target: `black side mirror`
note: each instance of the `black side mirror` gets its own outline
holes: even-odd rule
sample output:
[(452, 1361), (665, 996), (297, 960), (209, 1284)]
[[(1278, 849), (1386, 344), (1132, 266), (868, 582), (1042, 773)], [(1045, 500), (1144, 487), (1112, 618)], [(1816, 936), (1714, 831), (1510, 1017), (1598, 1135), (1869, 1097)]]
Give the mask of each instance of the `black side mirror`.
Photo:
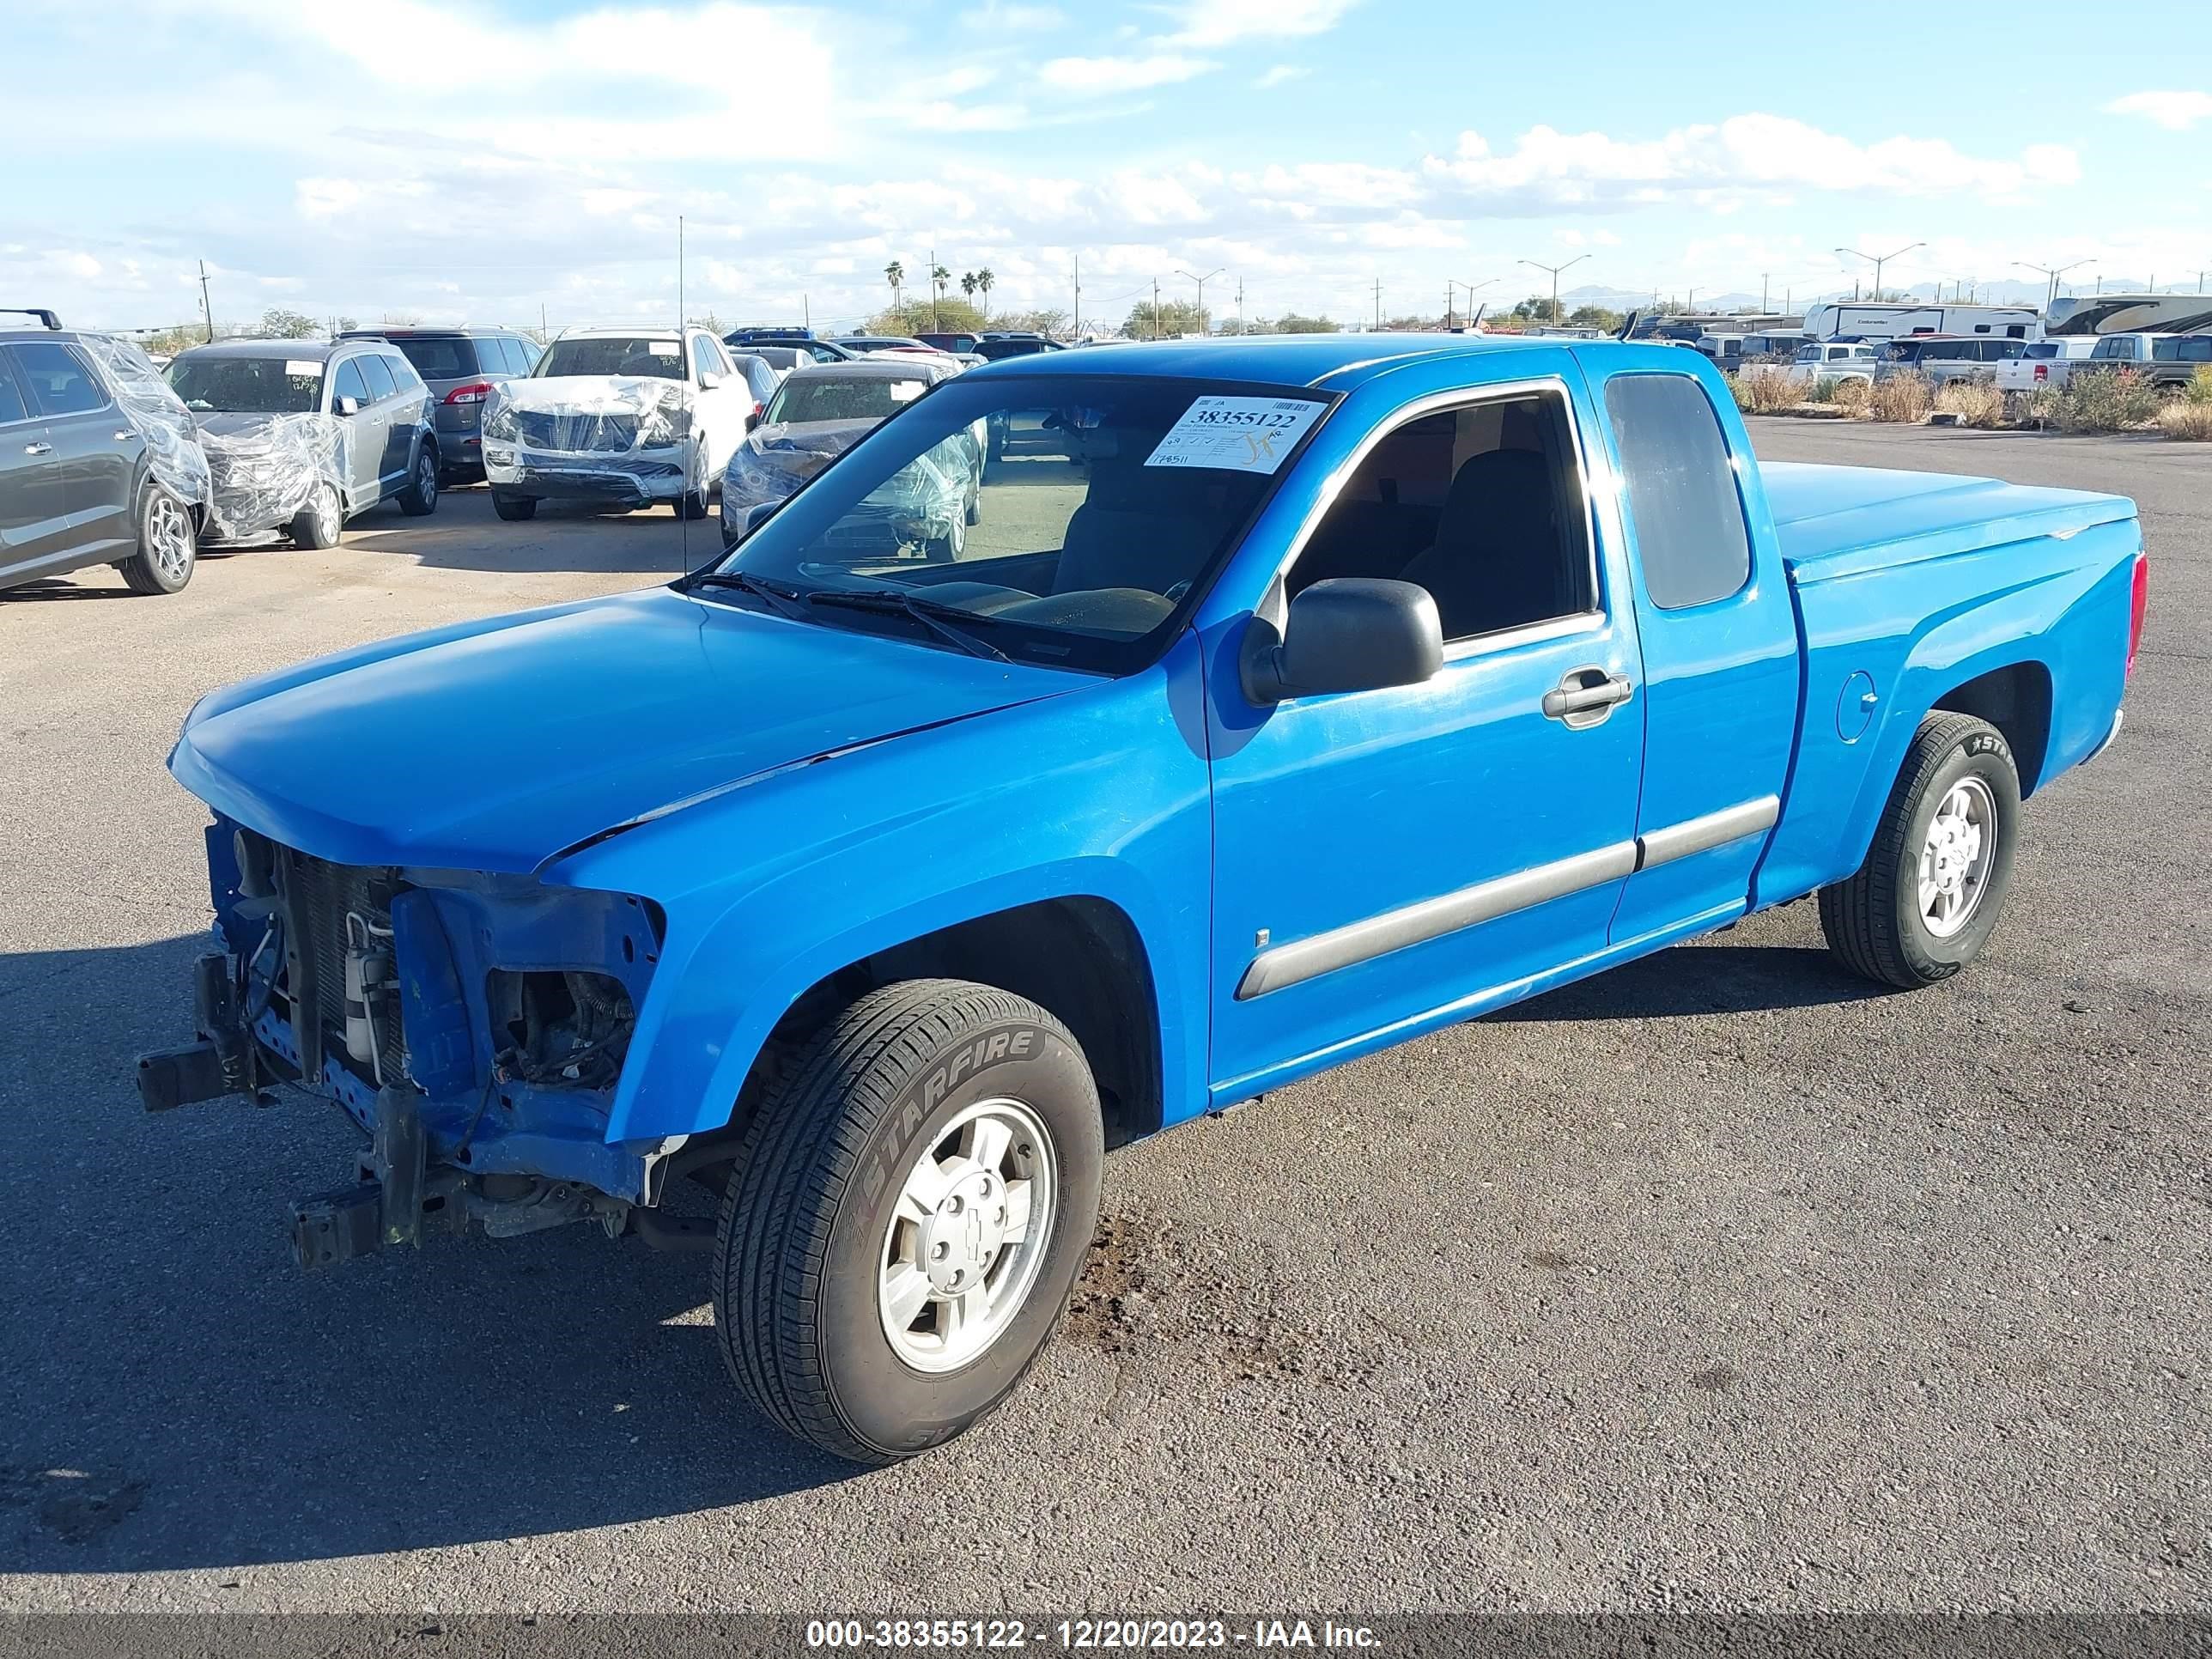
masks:
[(744, 428), (748, 433), (757, 430), (762, 422), (763, 416), (760, 410), (757, 410), (747, 416)]
[(1413, 582), (1370, 578), (1337, 578), (1316, 581), (1291, 601), (1282, 635), (1257, 617), (1249, 629), (1241, 667), (1245, 695), (1255, 704), (1271, 704), (1295, 696), (1357, 691), (1420, 684), (1432, 677), (1443, 665), (1441, 621), (1431, 593)]

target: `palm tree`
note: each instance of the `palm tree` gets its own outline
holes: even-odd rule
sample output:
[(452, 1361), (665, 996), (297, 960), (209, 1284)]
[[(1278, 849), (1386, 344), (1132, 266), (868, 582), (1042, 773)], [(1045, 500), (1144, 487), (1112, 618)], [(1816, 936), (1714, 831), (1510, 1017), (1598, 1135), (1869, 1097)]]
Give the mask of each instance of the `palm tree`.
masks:
[(960, 282), (963, 293), (972, 303), (979, 284), (976, 274), (973, 272), (963, 273)]
[(902, 264), (894, 258), (884, 269), (884, 275), (893, 290), (895, 309), (901, 304), (901, 291), (905, 272)]
[(989, 314), (990, 293), (995, 281), (994, 275), (988, 266), (979, 270), (975, 274), (976, 285), (982, 296), (982, 308), (987, 319)]
[(951, 275), (948, 268), (940, 264), (932, 264), (931, 276), (934, 294), (940, 298), (945, 289), (950, 284)]

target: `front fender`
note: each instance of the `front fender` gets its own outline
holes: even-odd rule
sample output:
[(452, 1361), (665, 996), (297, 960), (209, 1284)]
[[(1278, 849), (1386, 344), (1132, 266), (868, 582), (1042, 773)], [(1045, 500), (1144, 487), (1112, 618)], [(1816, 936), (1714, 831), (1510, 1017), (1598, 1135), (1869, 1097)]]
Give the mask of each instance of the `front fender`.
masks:
[(1188, 1115), (1205, 1103), (1205, 994), (1212, 830), (1196, 641), (1187, 635), (1149, 672), (793, 767), (580, 851), (540, 872), (548, 882), (650, 896), (667, 915), (660, 958), (611, 1114), (610, 1141), (696, 1133), (725, 1126), (760, 1047), (800, 994), (837, 968), (946, 927), (1041, 900), (1086, 896), (1116, 906), (1131, 922), (1147, 957), (1155, 1006), (1131, 1012), (1155, 1024), (1167, 1121)]

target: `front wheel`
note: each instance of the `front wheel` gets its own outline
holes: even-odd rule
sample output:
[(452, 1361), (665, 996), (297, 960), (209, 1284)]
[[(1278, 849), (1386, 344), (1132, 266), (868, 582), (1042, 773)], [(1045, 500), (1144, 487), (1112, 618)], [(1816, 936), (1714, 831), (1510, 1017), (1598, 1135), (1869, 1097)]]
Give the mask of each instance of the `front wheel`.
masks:
[(1923, 720), (1911, 742), (1863, 865), (1851, 878), (1820, 893), (1820, 918), (1831, 950), (1848, 968), (1868, 979), (1912, 989), (1949, 977), (1980, 953), (1996, 922), (2011, 871), (2021, 812), (2017, 769), (2003, 735), (1984, 721), (1964, 714), (1938, 713)]
[(343, 531), (343, 515), (340, 495), (336, 485), (326, 483), (317, 485), (308, 501), (290, 522), (289, 533), (295, 547), (307, 550), (324, 550), (336, 545)]
[(148, 483), (140, 504), (137, 552), (118, 566), (131, 592), (143, 594), (167, 594), (180, 591), (189, 581), (196, 565), (197, 534), (189, 512), (173, 493), (160, 483)]
[(1035, 1359), (1064, 1307), (1096, 1224), (1103, 1155), (1099, 1097), (1082, 1052), (1064, 1025), (1031, 1002), (1001, 990), (957, 980), (897, 982), (861, 997), (830, 1021), (760, 1103), (725, 1191), (714, 1261), (713, 1292), (720, 1344), (732, 1374), (755, 1405), (787, 1431), (847, 1460), (878, 1464), (913, 1455), (951, 1438), (1000, 1404)]
[(504, 521), (526, 521), (534, 518), (538, 504), (538, 498), (512, 494), (495, 489), (491, 492), (493, 507), (496, 517)]

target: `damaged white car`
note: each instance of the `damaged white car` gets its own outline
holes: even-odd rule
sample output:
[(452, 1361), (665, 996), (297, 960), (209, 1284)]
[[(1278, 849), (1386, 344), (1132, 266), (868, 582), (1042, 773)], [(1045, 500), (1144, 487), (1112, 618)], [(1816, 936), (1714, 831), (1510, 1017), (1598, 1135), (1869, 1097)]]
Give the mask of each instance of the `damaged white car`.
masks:
[(497, 514), (505, 520), (529, 520), (541, 500), (574, 500), (627, 510), (666, 501), (683, 517), (703, 518), (730, 456), (758, 415), (762, 399), (713, 333), (702, 329), (605, 328), (569, 331), (550, 343), (532, 376), (498, 384), (488, 398), (483, 428), (483, 465)]

